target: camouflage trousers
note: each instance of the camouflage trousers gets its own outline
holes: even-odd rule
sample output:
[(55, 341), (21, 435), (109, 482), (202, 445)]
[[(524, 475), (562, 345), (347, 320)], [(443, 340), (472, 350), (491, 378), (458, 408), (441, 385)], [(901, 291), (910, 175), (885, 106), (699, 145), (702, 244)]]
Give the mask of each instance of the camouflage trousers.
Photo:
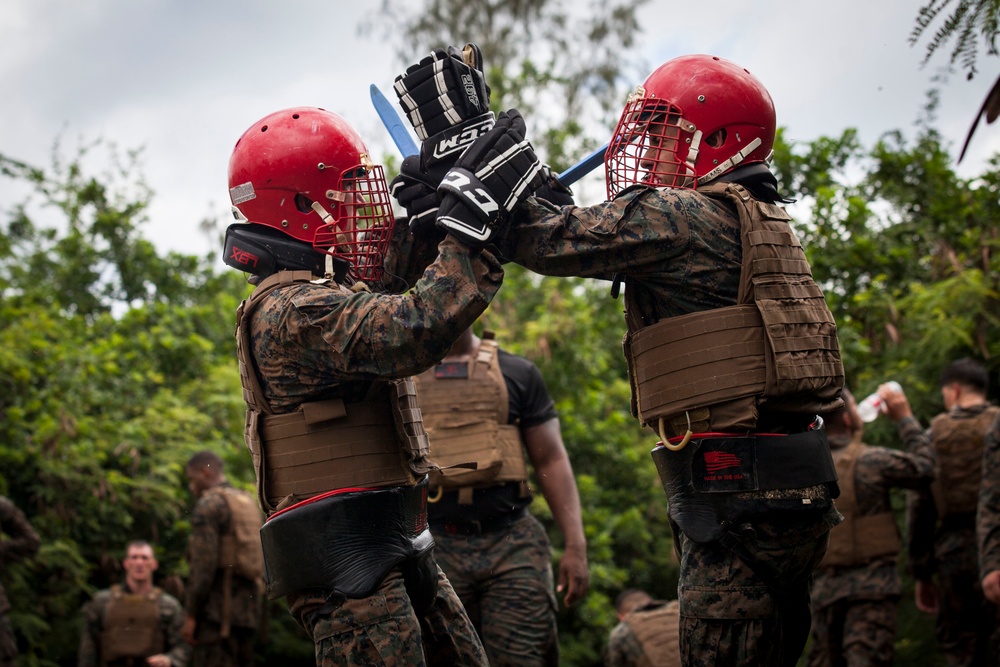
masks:
[(795, 665), (806, 643), (810, 627), (809, 584), (812, 573), (825, 554), (828, 544), (830, 528), (841, 520), (839, 513), (833, 508), (827, 512), (805, 514), (778, 522), (760, 520), (740, 525), (739, 532), (741, 557), (718, 542), (697, 544), (674, 527), (675, 539), (679, 536), (681, 556), (679, 589), (680, 611), (680, 644), (682, 663), (685, 667), (709, 667), (715, 665), (731, 665), (771, 667)]
[(938, 554), (938, 576), (936, 580), (939, 609), (935, 623), (935, 633), (949, 667), (971, 667), (1000, 664), (1000, 631), (998, 627), (997, 607), (988, 601), (983, 594), (978, 574), (977, 554), (975, 549), (954, 549), (943, 558)]
[(441, 567), (446, 573), (479, 633), (492, 667), (541, 667), (558, 664), (558, 643), (556, 625), (556, 602), (553, 589), (553, 575), (551, 563), (551, 545), (544, 528), (534, 516), (526, 514), (509, 528), (475, 535), (450, 535), (434, 531), (436, 546), (435, 554)]
[(348, 599), (338, 594), (320, 591), (300, 591), (287, 596), (289, 611), (314, 640), (317, 667), (418, 667), (467, 665), (471, 667), (484, 667), (488, 665), (482, 645), (471, 622), (444, 573), (435, 565), (438, 577), (438, 591), (429, 611), (418, 618), (405, 588), (402, 574), (397, 570), (390, 571), (374, 594), (364, 599)]
[(191, 667), (243, 667), (254, 664), (255, 659), (254, 644), (257, 632), (256, 628), (232, 627), (228, 637), (222, 639), (220, 624), (204, 620), (198, 622), (196, 633), (197, 644), (191, 650)]
[(889, 667), (893, 663), (897, 613), (899, 601), (896, 597), (877, 600), (838, 600), (813, 612), (812, 636), (813, 642), (808, 655), (808, 667)]

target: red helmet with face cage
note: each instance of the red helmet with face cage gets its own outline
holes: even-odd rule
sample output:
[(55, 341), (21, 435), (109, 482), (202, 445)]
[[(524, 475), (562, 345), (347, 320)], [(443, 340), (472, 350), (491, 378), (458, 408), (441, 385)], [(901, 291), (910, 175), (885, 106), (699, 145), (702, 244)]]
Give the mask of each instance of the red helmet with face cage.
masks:
[(367, 148), (355, 130), (338, 114), (314, 107), (298, 107), (272, 113), (253, 124), (238, 140), (229, 163), (229, 185), (234, 214), (239, 220), (276, 229), (325, 253), (349, 261), (354, 279), (376, 284), (382, 277), (384, 257), (395, 221), (382, 167), (372, 163)]
[(698, 187), (742, 164), (769, 161), (777, 124), (772, 99), (760, 81), (747, 70), (729, 61), (711, 55), (688, 55), (668, 61), (655, 70), (629, 98), (608, 148), (605, 161), (608, 197), (612, 198), (629, 186), (640, 183), (661, 187)]

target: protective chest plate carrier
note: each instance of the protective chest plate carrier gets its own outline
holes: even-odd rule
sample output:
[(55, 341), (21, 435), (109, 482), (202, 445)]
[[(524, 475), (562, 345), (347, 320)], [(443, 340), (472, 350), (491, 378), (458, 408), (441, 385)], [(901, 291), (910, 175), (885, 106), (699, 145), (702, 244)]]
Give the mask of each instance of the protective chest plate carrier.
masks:
[[(799, 241), (789, 227), (790, 217), (782, 207), (754, 200), (746, 189), (736, 183), (719, 183), (700, 188), (697, 192), (733, 201), (739, 214), (742, 242), (742, 266), (737, 305), (668, 318), (646, 327), (629, 315), (625, 347), (633, 393), (633, 412), (644, 425), (658, 426), (660, 420), (679, 425), (689, 410), (692, 422), (698, 420), (695, 431), (733, 430), (734, 424), (753, 430), (759, 407), (778, 412), (814, 414), (839, 407), (844, 376), (835, 321), (813, 276)], [(638, 312), (625, 290), (627, 313)], [(713, 414), (727, 415), (721, 424)]]
[(977, 509), (978, 496), (982, 469), (982, 457), (985, 435), (1000, 412), (1000, 407), (987, 405), (978, 413), (965, 416), (948, 413), (939, 415), (931, 421), (932, 444), (937, 454), (939, 475), (931, 487), (939, 519), (961, 515), (974, 515)]
[(231, 516), (229, 530), (220, 536), (219, 555), (219, 568), (223, 570), (231, 570), (233, 574), (251, 580), (263, 578), (264, 568), (259, 532), (263, 522), (263, 518), (255, 500), (247, 493), (231, 487), (217, 486), (205, 492), (218, 494), (225, 500)]
[(154, 588), (144, 595), (137, 595), (127, 592), (119, 585), (113, 585), (110, 590), (110, 598), (104, 611), (102, 631), (100, 641), (102, 664), (127, 658), (143, 658), (162, 653), (165, 649), (163, 633), (160, 626), (160, 609), (159, 600), (162, 590)]
[(829, 547), (820, 567), (847, 567), (864, 565), (879, 557), (890, 557), (894, 560), (898, 558), (901, 545), (897, 526), (892, 511), (862, 516), (859, 512), (855, 476), (858, 461), (867, 447), (858, 440), (843, 448), (834, 450), (833, 454), (841, 493), (837, 501), (837, 509), (844, 515), (844, 521), (831, 531)]
[[(440, 366), (429, 369), (417, 377), (422, 416), (431, 442), (430, 454), (441, 470), (430, 474), (430, 486), (438, 485), (446, 489), (460, 489), (459, 502), (466, 496), (467, 503), (472, 501), (472, 489), (510, 481), (527, 482), (528, 475), (519, 428), (508, 424), (509, 408), (507, 386), (500, 369), (497, 341), (483, 338), (477, 355), (468, 361), (467, 372), (458, 377), (437, 377)], [(453, 467), (468, 462), (476, 462), (476, 469)]]
[(245, 438), (255, 466), (258, 498), (267, 513), (326, 491), (352, 487), (412, 486), (432, 467), (427, 458), (428, 442), (416, 401), (416, 390), (412, 378), (374, 383), (371, 394), (382, 392), (382, 398), (346, 403), (342, 397), (306, 403), (291, 413), (275, 414), (266, 400), (252, 359), (250, 335), (252, 315), (263, 299), (273, 290), (296, 283), (308, 283), (350, 294), (348, 289), (332, 281), (318, 279), (307, 271), (282, 271), (262, 281), (237, 312), (237, 347), (243, 395), (247, 406)]
[(655, 667), (680, 664), (679, 633), (679, 605), (675, 600), (650, 610), (646, 609), (629, 614), (624, 620), (643, 649), (643, 655), (636, 663), (637, 667)]

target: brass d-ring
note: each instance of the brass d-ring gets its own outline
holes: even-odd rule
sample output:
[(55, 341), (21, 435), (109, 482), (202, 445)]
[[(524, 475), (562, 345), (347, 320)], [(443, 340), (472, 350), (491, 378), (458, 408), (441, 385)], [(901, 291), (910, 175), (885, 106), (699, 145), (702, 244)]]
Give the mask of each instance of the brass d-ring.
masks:
[(443, 495), (443, 486), (438, 484), (436, 494), (432, 496), (429, 493), (427, 501), (429, 503), (434, 503), (439, 502)]
[(670, 443), (665, 433), (664, 424), (664, 418), (660, 417), (658, 424), (658, 431), (661, 441), (666, 448), (672, 451), (680, 451), (688, 444), (693, 434), (691, 429), (691, 425), (689, 413), (685, 410), (685, 414), (687, 421), (687, 429), (685, 434), (681, 441), (675, 444)]

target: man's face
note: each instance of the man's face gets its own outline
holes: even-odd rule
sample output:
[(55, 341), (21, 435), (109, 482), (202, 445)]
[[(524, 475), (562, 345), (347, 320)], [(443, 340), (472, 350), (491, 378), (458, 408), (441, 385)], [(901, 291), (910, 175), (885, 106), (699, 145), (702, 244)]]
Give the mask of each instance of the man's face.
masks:
[(134, 545), (129, 548), (123, 562), (123, 566), (126, 573), (126, 579), (131, 582), (143, 582), (150, 581), (153, 573), (158, 567), (158, 563), (154, 556), (152, 548), (148, 545), (144, 546)]
[(208, 468), (186, 468), (185, 473), (188, 479), (188, 487), (193, 496), (197, 499), (201, 497), (204, 492), (211, 487), (210, 480), (211, 474)]
[(680, 129), (676, 124), (679, 117), (672, 115), (658, 114), (652, 119), (647, 127), (646, 147), (640, 159), (640, 167), (646, 172), (645, 183), (653, 187), (664, 186), (676, 186), (678, 177), (683, 173), (677, 155), (680, 133)]

